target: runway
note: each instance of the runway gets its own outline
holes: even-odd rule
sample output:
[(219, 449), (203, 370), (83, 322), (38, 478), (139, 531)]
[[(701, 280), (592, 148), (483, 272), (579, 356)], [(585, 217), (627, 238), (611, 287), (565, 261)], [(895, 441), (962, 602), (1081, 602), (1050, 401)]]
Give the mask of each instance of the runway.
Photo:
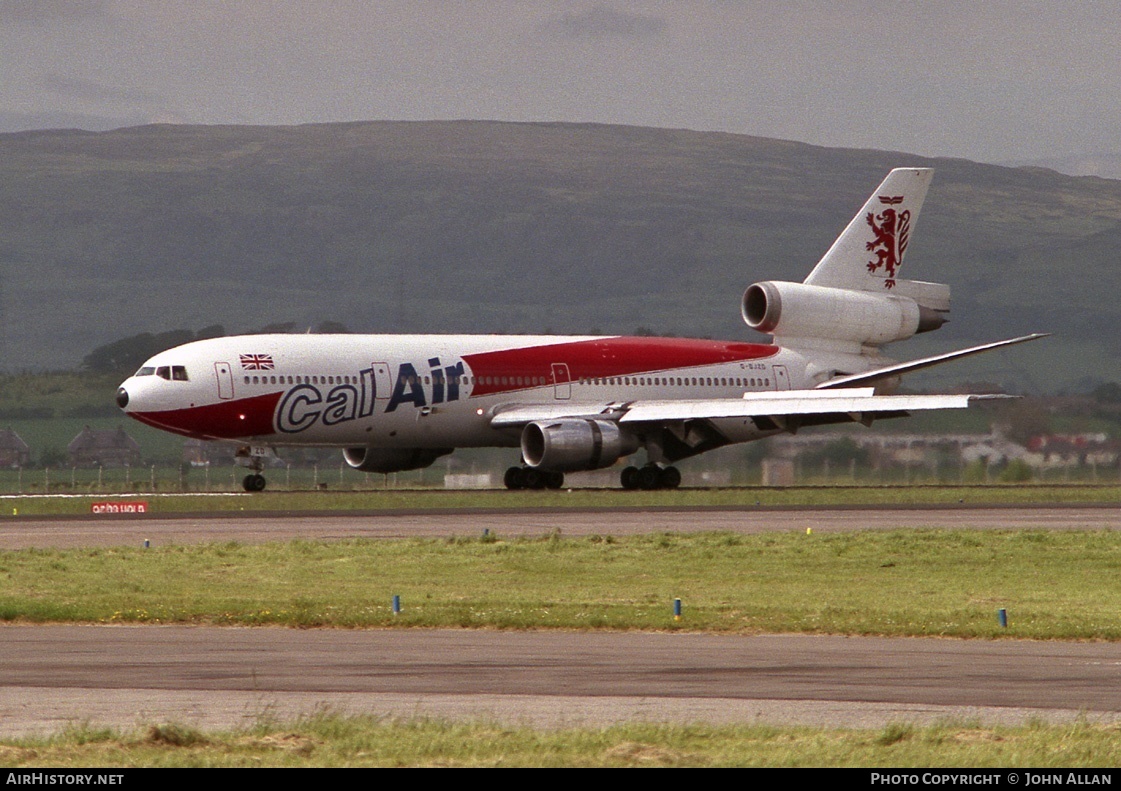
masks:
[[(1, 626), (3, 685), (0, 689), (0, 735), (54, 731), (70, 722), (125, 726), (172, 722), (208, 728), (248, 726), (263, 718), (283, 719), (324, 710), (392, 717), (472, 718), (543, 727), (608, 724), (621, 721), (728, 722), (876, 727), (892, 722), (927, 723), (946, 719), (1009, 724), (1031, 721), (1121, 721), (1121, 644), (878, 638), (792, 635), (744, 636), (685, 634), (472, 631), (468, 630), (311, 630), (133, 626), (7, 626)], [(612, 512), (485, 513), (129, 519), (4, 520), (0, 525), (0, 546), (76, 546), (165, 542), (282, 540), (293, 537), (320, 538), (466, 535), (486, 529), (504, 535), (611, 533), (669, 530), (833, 530), (925, 526), (1000, 528), (1115, 529), (1121, 513), (1117, 508), (765, 509)]]
[(1035, 719), (1062, 722), (1078, 719), (1114, 722), (1121, 716), (1121, 647), (1116, 644), (864, 638), (792, 635), (746, 637), (699, 634), (520, 632), (453, 630), (311, 630), (119, 626), (0, 627), (5, 682), (0, 691), (0, 734), (49, 732), (73, 722), (105, 723), (125, 728), (155, 722), (173, 722), (201, 727), (245, 727), (264, 717), (283, 719), (325, 710), (401, 718), (477, 719), (540, 727), (604, 725), (625, 720), (879, 727), (891, 722), (974, 721), (1013, 724)]
[(829, 531), (908, 528), (1038, 529), (1118, 529), (1121, 525), (1121, 506), (1079, 505), (1066, 507), (972, 506), (905, 508), (822, 507), (818, 508), (761, 507), (750, 508), (636, 509), (592, 510), (588, 509), (476, 510), (404, 513), (294, 514), (214, 514), (203, 516), (89, 516), (60, 518), (0, 517), (0, 549), (140, 545), (146, 540), (168, 544), (235, 541), (249, 543), (303, 539), (439, 537), (479, 535), (486, 531), (499, 536), (544, 536), (559, 530), (562, 535), (627, 534), (658, 532), (726, 531), (744, 533), (779, 531)]

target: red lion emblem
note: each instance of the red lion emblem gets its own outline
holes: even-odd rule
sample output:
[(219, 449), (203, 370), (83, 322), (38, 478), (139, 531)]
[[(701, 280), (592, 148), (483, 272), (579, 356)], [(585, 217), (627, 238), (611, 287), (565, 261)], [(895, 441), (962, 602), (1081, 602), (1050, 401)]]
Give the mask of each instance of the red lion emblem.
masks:
[(891, 289), (895, 284), (896, 270), (900, 265), (908, 243), (911, 214), (909, 210), (899, 212), (891, 207), (903, 202), (904, 196), (879, 196), (879, 200), (888, 207), (878, 214), (870, 211), (866, 217), (866, 221), (873, 231), (873, 240), (866, 243), (866, 250), (875, 252), (876, 259), (867, 263), (868, 272), (875, 273), (882, 268), (886, 275), (885, 288)]

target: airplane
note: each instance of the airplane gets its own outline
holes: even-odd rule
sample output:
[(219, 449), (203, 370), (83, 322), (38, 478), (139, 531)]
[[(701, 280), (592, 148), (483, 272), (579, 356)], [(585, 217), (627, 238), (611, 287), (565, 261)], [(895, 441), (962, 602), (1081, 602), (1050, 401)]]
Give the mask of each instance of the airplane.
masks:
[(131, 417), (156, 428), (193, 438), (238, 443), (235, 461), (249, 469), (242, 483), (247, 492), (265, 489), (264, 466), (280, 447), (338, 447), (348, 465), (358, 471), (387, 473), (423, 468), (460, 447), (520, 447), (522, 464), (508, 468), (503, 481), (509, 489), (561, 488), (567, 472), (607, 468), (643, 449), (648, 462), (623, 468), (619, 481), (625, 489), (677, 488), (682, 477), (673, 463), (717, 448), (812, 426), (900, 417), (919, 410), (963, 408), (996, 395), (894, 395), (902, 374), (1045, 336), (1041, 332), (900, 363), (882, 356), (880, 346), (939, 328), (949, 317), (950, 289), (947, 285), (900, 279), (898, 274), (934, 171), (928, 167), (892, 170), (802, 283), (769, 280), (752, 284), (742, 296), (741, 313), (748, 327), (773, 336), (770, 343), (654, 337), (590, 336), (267, 334), (221, 337), (188, 343), (154, 355), (118, 388), (115, 402)]

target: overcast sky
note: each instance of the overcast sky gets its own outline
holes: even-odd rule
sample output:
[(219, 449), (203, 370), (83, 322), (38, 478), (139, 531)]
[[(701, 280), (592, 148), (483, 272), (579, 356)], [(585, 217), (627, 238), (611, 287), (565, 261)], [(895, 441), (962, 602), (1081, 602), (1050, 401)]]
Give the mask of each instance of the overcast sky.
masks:
[(1121, 3), (1074, 0), (1046, 2), (967, 0), (802, 2), (798, 0), (647, 0), (537, 2), (506, 0), (287, 0), (0, 0), (0, 131), (61, 127), (104, 129), (149, 122), (275, 124), (359, 120), (470, 119), (583, 121), (735, 132), (834, 146), (884, 149), (996, 162), (1093, 158), (1121, 151)]

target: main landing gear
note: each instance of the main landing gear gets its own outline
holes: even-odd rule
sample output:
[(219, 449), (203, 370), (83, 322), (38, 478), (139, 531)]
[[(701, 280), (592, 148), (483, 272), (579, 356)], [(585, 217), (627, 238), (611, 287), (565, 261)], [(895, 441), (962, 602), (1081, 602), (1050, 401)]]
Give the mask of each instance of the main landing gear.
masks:
[[(621, 472), (621, 485), (626, 490), (639, 490), (674, 489), (680, 487), (681, 475), (678, 469), (672, 466), (660, 467), (655, 464), (648, 464), (642, 467), (629, 466)], [(509, 467), (505, 473), (504, 482), (506, 488), (511, 490), (532, 489), (561, 489), (564, 484), (564, 473), (547, 471), (528, 467)]]
[(546, 471), (529, 467), (509, 467), (506, 472), (504, 478), (504, 483), (507, 489), (513, 490), (524, 489), (561, 489), (564, 483), (564, 474), (560, 472)]
[(677, 468), (669, 466), (663, 468), (655, 464), (648, 464), (640, 468), (631, 465), (623, 470), (620, 477), (622, 488), (629, 490), (636, 490), (677, 489), (681, 482), (681, 475)]

